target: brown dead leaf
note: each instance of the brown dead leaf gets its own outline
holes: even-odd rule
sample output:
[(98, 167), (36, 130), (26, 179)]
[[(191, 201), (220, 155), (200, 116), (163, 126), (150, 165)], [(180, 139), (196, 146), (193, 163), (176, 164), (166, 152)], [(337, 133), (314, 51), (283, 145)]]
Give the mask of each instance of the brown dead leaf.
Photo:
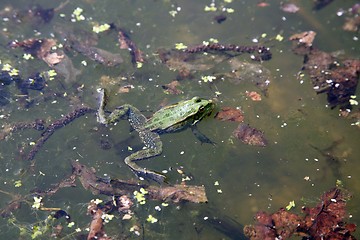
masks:
[(223, 107), (220, 112), (217, 113), (215, 117), (217, 119), (223, 121), (230, 121), (241, 122), (244, 120), (244, 116), (242, 111), (239, 109), (228, 107)]
[(45, 55), (42, 59), (44, 61), (48, 64), (48, 66), (52, 67), (56, 64), (60, 63), (64, 57), (64, 55), (62, 55), (56, 52), (52, 53), (50, 53)]
[(247, 91), (245, 92), (248, 97), (253, 101), (261, 101), (262, 99), (261, 100), (261, 95), (258, 93), (254, 91), (249, 92)]
[(173, 81), (168, 84), (162, 86), (162, 89), (163, 87), (165, 93), (170, 94), (176, 95), (184, 93), (183, 92), (183, 91), (176, 88), (179, 86), (180, 86), (179, 81), (173, 80), (175, 81)]
[(292, 35), (289, 39), (289, 40), (293, 41), (297, 41), (299, 45), (305, 45), (307, 47), (311, 47), (313, 42), (316, 35), (316, 32), (312, 31), (307, 31), (305, 32), (304, 32)]
[(266, 140), (263, 132), (254, 128), (249, 126), (248, 124), (240, 123), (238, 127), (234, 130), (233, 135), (244, 143), (249, 145), (265, 147), (267, 144), (267, 140)]

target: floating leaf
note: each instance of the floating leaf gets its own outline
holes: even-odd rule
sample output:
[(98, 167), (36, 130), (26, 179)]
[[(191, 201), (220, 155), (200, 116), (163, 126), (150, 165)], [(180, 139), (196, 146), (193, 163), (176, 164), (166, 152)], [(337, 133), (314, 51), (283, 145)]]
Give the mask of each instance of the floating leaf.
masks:
[(228, 107), (223, 107), (220, 112), (217, 113), (215, 117), (217, 119), (223, 121), (230, 121), (241, 122), (244, 120), (244, 116), (242, 111), (239, 109)]

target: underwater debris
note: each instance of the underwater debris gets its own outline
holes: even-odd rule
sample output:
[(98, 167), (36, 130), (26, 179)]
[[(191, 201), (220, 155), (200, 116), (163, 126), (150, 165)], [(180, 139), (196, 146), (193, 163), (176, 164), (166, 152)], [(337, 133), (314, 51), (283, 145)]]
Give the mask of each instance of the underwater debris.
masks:
[(96, 172), (95, 169), (86, 166), (76, 161), (72, 161), (73, 173), (77, 175), (84, 188), (91, 191), (94, 195), (101, 194), (110, 196), (117, 195), (126, 195), (131, 194), (135, 191), (139, 191), (140, 187), (144, 189), (149, 193), (145, 196), (151, 200), (166, 201), (175, 203), (184, 202), (203, 203), (208, 201), (206, 196), (205, 187), (203, 186), (186, 186), (182, 185), (164, 186), (151, 186), (143, 184), (140, 184), (136, 181), (131, 180), (125, 181), (126, 180), (112, 179), (109, 183), (108, 181), (104, 181), (100, 178), (96, 176)]
[(332, 109), (338, 106), (342, 109), (351, 109), (352, 107), (349, 101), (351, 97), (355, 94), (360, 74), (360, 59), (354, 59), (340, 60), (330, 54), (317, 49), (311, 45), (315, 35), (311, 32), (306, 32), (292, 36), (290, 39), (296, 43), (293, 49), (294, 53), (304, 55), (304, 69), (309, 73), (314, 89), (318, 93), (327, 93), (327, 101)]
[(77, 42), (72, 44), (72, 48), (76, 51), (82, 54), (92, 60), (104, 65), (111, 67), (113, 67), (123, 63), (123, 59), (119, 53), (112, 53), (103, 49), (98, 48), (93, 46), (86, 46), (79, 42)]
[(67, 125), (76, 119), (88, 113), (94, 112), (94, 110), (90, 108), (86, 107), (83, 107), (76, 109), (63, 117), (57, 120), (56, 120), (45, 129), (41, 135), (41, 137), (37, 140), (35, 145), (33, 147), (29, 152), (26, 158), (26, 160), (31, 161), (34, 159), (36, 154), (49, 138), (55, 131)]
[(21, 122), (10, 124), (5, 124), (1, 130), (0, 131), (0, 140), (6, 139), (4, 138), (14, 132), (27, 129), (34, 129), (40, 131), (44, 130), (45, 126), (45, 124), (44, 126), (45, 121), (41, 119), (36, 119), (35, 121), (31, 122)]
[(61, 56), (58, 56), (56, 61), (55, 58), (52, 54), (57, 54), (52, 52), (53, 47), (55, 47), (57, 43), (57, 39), (49, 39), (45, 38), (39, 39), (35, 38), (31, 38), (21, 41), (19, 41), (15, 40), (9, 43), (9, 47), (13, 48), (14, 49), (20, 47), (24, 50), (24, 52), (31, 55), (43, 60), (44, 61), (50, 66), (51, 66), (61, 61)]
[(143, 53), (137, 46), (134, 41), (133, 42), (127, 33), (124, 30), (120, 29), (118, 31), (118, 40), (120, 44), (120, 49), (128, 49), (130, 53), (132, 59), (132, 63), (134, 64), (141, 63), (145, 62), (145, 57), (144, 59)]
[(266, 61), (271, 59), (272, 55), (272, 54), (268, 48), (264, 46), (243, 46), (239, 45), (231, 44), (224, 45), (219, 43), (211, 43), (207, 44), (202, 44), (189, 47), (183, 50), (184, 51), (190, 53), (209, 52), (213, 51), (214, 52), (228, 52), (243, 53), (247, 53), (251, 54), (254, 53), (259, 55), (253, 55), (250, 59), (257, 61)]
[(244, 143), (249, 145), (258, 146), (264, 147), (267, 146), (267, 140), (266, 140), (263, 132), (254, 128), (250, 127), (248, 124), (240, 123), (237, 128), (233, 131), (233, 135)]
[(294, 235), (302, 236), (307, 239), (313, 239), (318, 240), (326, 238), (324, 239), (340, 239), (353, 240), (356, 238), (351, 235), (355, 230), (356, 228), (355, 224), (347, 223), (345, 221), (345, 217), (346, 213), (345, 209), (346, 205), (346, 201), (350, 198), (350, 194), (345, 190), (336, 187), (323, 194), (318, 204), (314, 207), (308, 207), (304, 206), (302, 209), (303, 214), (297, 214), (287, 211), (283, 208), (272, 214), (261, 212), (257, 213), (255, 217), (256, 223), (253, 225), (248, 225), (244, 227), (244, 232), (251, 240), (278, 239), (288, 239)]

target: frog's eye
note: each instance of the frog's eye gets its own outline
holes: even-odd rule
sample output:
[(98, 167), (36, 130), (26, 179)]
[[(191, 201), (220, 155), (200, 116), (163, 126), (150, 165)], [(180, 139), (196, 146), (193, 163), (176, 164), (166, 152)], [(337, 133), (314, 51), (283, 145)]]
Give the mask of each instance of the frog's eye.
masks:
[(199, 98), (198, 97), (195, 101), (195, 103), (197, 103), (201, 102), (201, 99)]

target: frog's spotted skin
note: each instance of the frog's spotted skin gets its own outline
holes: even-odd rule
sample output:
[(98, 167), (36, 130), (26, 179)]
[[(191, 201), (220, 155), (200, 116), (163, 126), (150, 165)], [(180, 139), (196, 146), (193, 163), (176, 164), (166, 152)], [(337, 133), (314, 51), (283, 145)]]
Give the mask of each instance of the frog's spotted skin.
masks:
[(162, 143), (159, 134), (174, 132), (196, 124), (213, 111), (215, 105), (212, 100), (208, 100), (197, 97), (187, 100), (181, 101), (173, 105), (165, 107), (154, 113), (152, 117), (148, 119), (136, 108), (129, 104), (125, 104), (115, 109), (109, 116), (105, 116), (105, 93), (103, 89), (99, 89), (100, 101), (97, 117), (99, 123), (106, 124), (110, 124), (117, 121), (122, 117), (126, 115), (130, 124), (138, 133), (141, 140), (144, 144), (146, 148), (132, 154), (125, 158), (125, 162), (139, 177), (148, 177), (160, 183), (164, 181), (165, 176), (145, 168), (138, 166), (135, 162), (143, 159), (153, 157), (162, 153)]

